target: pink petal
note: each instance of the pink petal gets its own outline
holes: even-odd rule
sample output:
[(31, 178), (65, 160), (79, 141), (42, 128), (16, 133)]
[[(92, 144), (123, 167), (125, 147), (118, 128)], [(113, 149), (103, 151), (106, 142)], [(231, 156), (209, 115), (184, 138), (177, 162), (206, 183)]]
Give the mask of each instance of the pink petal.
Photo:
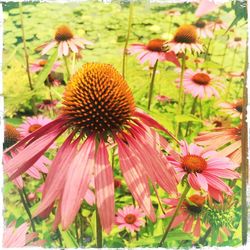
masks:
[(56, 46), (57, 42), (56, 41), (52, 41), (50, 42), (45, 46), (41, 52), (42, 55), (46, 54), (49, 50)]
[(98, 212), (100, 217), (101, 224), (106, 233), (110, 232), (112, 228), (112, 224), (114, 223), (115, 206), (114, 201), (114, 185), (113, 172), (108, 159), (108, 153), (104, 141), (101, 139), (96, 155), (95, 170), (95, 186)]
[(200, 185), (196, 176), (194, 173), (190, 173), (189, 175), (188, 173), (188, 181), (190, 185), (190, 186), (196, 190), (200, 190)]

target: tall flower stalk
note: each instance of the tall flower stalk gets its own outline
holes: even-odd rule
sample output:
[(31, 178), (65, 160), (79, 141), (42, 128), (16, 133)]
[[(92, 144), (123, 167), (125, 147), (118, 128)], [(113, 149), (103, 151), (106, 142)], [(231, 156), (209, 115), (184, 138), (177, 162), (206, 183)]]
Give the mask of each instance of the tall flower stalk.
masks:
[(158, 63), (158, 60), (156, 60), (155, 64), (154, 64), (152, 76), (149, 88), (148, 99), (148, 104), (147, 109), (150, 110), (151, 106), (152, 99), (153, 93), (154, 84), (156, 72)]
[(122, 75), (124, 79), (125, 77), (126, 61), (126, 59), (128, 43), (130, 35), (132, 23), (133, 11), (133, 1), (131, 0), (130, 3), (129, 12), (128, 27), (126, 39), (123, 52), (123, 56), (122, 69)]

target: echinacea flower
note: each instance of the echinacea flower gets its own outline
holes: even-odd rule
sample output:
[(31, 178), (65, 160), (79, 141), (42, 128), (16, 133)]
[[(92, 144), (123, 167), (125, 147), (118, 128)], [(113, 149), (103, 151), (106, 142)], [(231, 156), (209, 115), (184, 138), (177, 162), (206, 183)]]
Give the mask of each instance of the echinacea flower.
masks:
[[(24, 172), (36, 179), (40, 179), (41, 177), (41, 173), (43, 173), (47, 174), (48, 172), (47, 166), (51, 163), (49, 159), (47, 157), (43, 156), (35, 162), (30, 166), (31, 167)], [(5, 126), (4, 141), (4, 149), (10, 148), (12, 146), (18, 142), (22, 137), (18, 130), (12, 125), (10, 124), (6, 124)], [(21, 146), (20, 148), (16, 148), (15, 150), (11, 150), (7, 153), (4, 153), (3, 158), (3, 163), (4, 165), (8, 163), (11, 159), (17, 155), (19, 150), (21, 150)], [(19, 176), (14, 179), (13, 178), (13, 183), (21, 190), (24, 186), (23, 180), (21, 176)], [(11, 173), (10, 171), (9, 176)]]
[(217, 9), (217, 8), (223, 3), (218, 1), (212, 0), (200, 0), (199, 5), (196, 10), (195, 15), (198, 17), (204, 16), (205, 15)]
[(5, 172), (10, 173), (12, 179), (18, 176), (29, 168), (31, 164), (41, 157), (54, 141), (68, 130), (67, 137), (58, 151), (53, 161), (46, 179), (41, 203), (35, 215), (38, 215), (47, 209), (56, 201), (58, 205), (55, 217), (54, 227), (61, 223), (63, 229), (67, 229), (73, 221), (80, 207), (87, 190), (91, 177), (94, 176), (96, 202), (102, 226), (107, 233), (111, 230), (115, 218), (114, 213), (114, 181), (112, 168), (109, 162), (107, 139), (112, 140), (117, 144), (120, 167), (129, 189), (140, 207), (151, 220), (155, 221), (155, 214), (150, 198), (149, 179), (153, 184), (157, 184), (167, 192), (172, 193), (176, 192), (177, 181), (175, 171), (161, 151), (161, 137), (153, 128), (162, 130), (169, 134), (167, 130), (145, 113), (136, 109), (132, 93), (126, 82), (118, 72), (110, 64), (94, 63), (87, 63), (73, 75), (66, 88), (63, 98), (63, 106), (60, 114), (56, 119), (32, 133), (16, 144), (13, 148), (24, 146), (23, 150), (13, 159), (6, 164), (4, 168)]
[(216, 149), (224, 148), (218, 152), (220, 153), (220, 154), (230, 158), (238, 167), (241, 163), (241, 158), (242, 160), (241, 153), (241, 124), (240, 126), (234, 127), (224, 128), (226, 127), (217, 128), (207, 131), (201, 132), (195, 140), (197, 144), (204, 146), (209, 147), (209, 149)]
[(243, 101), (244, 100), (241, 99), (237, 100), (231, 103), (220, 103), (219, 105), (222, 109), (224, 111), (230, 115), (232, 117), (238, 117), (242, 118), (243, 105)]
[[(35, 73), (41, 71), (47, 63), (47, 60), (43, 59), (39, 59), (34, 62), (30, 64), (29, 68), (31, 72)], [(53, 65), (51, 70), (54, 71), (62, 64), (58, 61), (56, 61)]]
[[(214, 76), (211, 75), (204, 71), (198, 70), (194, 71), (190, 69), (187, 69), (184, 73), (183, 81), (183, 85), (185, 93), (190, 93), (193, 97), (197, 97), (201, 99), (206, 98), (211, 98), (212, 96), (219, 97), (219, 91), (218, 93), (217, 89), (223, 90), (223, 84), (217, 81)], [(180, 82), (180, 79), (177, 79), (176, 82)]]
[(228, 43), (228, 47), (231, 48), (235, 49), (240, 48), (244, 48), (246, 46), (246, 42), (240, 37), (235, 37), (234, 39), (229, 41)]
[(58, 46), (58, 56), (60, 57), (64, 56), (68, 56), (70, 52), (71, 51), (77, 54), (80, 50), (85, 48), (85, 45), (92, 45), (93, 43), (82, 38), (75, 36), (69, 27), (65, 25), (61, 25), (56, 30), (54, 39), (38, 47), (38, 49), (42, 49), (41, 53), (42, 55), (47, 54), (48, 51), (57, 46)]
[(198, 21), (194, 23), (195, 28), (196, 26), (196, 32), (197, 30), (198, 37), (207, 38), (212, 38), (214, 36), (210, 26), (204, 21), (200, 20), (198, 20)]
[(141, 64), (146, 63), (144, 62), (149, 62), (150, 67), (154, 66), (157, 60), (161, 62), (168, 61), (172, 62), (173, 63), (178, 67), (180, 66), (179, 62), (174, 52), (170, 50), (168, 51), (163, 51), (162, 45), (167, 41), (160, 39), (152, 39), (146, 44), (131, 44), (129, 48), (128, 47), (128, 51), (131, 55), (139, 53), (137, 57)]
[(172, 101), (171, 100), (171, 98), (167, 96), (163, 95), (157, 95), (156, 98), (157, 102), (158, 100), (159, 102), (164, 104), (164, 103)]
[(44, 99), (41, 103), (37, 104), (37, 107), (38, 109), (47, 111), (55, 109), (55, 108), (58, 103), (58, 101), (56, 100)]
[(16, 223), (15, 221), (11, 223), (10, 223), (4, 231), (3, 235), (3, 239), (2, 246), (5, 248), (16, 248), (28, 246), (43, 246), (45, 242), (44, 240), (38, 240), (34, 241), (34, 239), (38, 237), (38, 234), (33, 232), (34, 233), (28, 233), (29, 226), (28, 223), (24, 223), (17, 228), (16, 227)]
[(212, 117), (208, 120), (204, 121), (204, 125), (212, 129), (213, 128), (226, 128), (231, 126), (231, 121), (227, 118), (219, 116), (214, 116), (216, 117)]
[[(172, 225), (171, 228), (174, 228), (178, 226), (182, 223), (183, 223), (183, 231), (187, 233), (193, 233), (194, 237), (199, 237), (201, 233), (201, 216), (206, 197), (202, 196), (198, 194), (194, 194), (185, 199), (180, 208), (178, 214), (174, 220)], [(178, 198), (171, 198), (165, 199), (164, 198), (163, 203), (169, 206), (170, 206), (166, 211), (166, 213), (160, 217), (163, 218), (172, 217), (176, 209), (179, 202), (180, 196), (180, 194)]]
[(168, 16), (172, 17), (176, 17), (181, 15), (180, 11), (172, 9), (166, 11), (164, 11), (164, 15), (165, 14)]
[(220, 19), (216, 19), (215, 21), (209, 23), (208, 26), (209, 26), (211, 30), (216, 30), (214, 31), (219, 30), (226, 30), (227, 28), (227, 24)]
[(239, 174), (234, 171), (234, 164), (229, 158), (221, 156), (218, 152), (214, 151), (208, 151), (206, 148), (200, 147), (193, 143), (189, 145), (183, 140), (180, 148), (182, 153), (178, 154), (172, 151), (167, 158), (175, 168), (177, 172), (180, 179), (182, 179), (187, 175), (187, 180), (190, 186), (196, 190), (203, 190), (209, 193), (212, 197), (217, 198), (219, 193), (224, 192), (229, 195), (233, 193), (231, 189), (221, 178), (230, 179), (234, 179), (239, 178)]
[(122, 208), (124, 209), (118, 209), (118, 211), (116, 217), (116, 224), (117, 224), (119, 229), (121, 229), (125, 228), (129, 231), (133, 233), (135, 231), (139, 231), (141, 226), (142, 227), (145, 223), (145, 219), (144, 221), (145, 214), (140, 210), (142, 209), (135, 207), (131, 205), (132, 206), (127, 206)]
[(169, 49), (175, 52), (176, 54), (181, 53), (185, 53), (186, 51), (190, 51), (199, 53), (203, 51), (202, 45), (198, 42), (198, 37), (196, 29), (193, 25), (185, 25), (187, 24), (180, 26), (177, 30), (173, 38), (170, 42), (166, 42), (163, 46), (164, 48)]

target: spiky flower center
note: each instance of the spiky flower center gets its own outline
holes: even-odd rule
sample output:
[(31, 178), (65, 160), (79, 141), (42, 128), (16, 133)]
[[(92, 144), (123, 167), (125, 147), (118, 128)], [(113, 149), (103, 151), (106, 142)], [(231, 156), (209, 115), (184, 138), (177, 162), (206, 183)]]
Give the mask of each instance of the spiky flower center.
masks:
[(205, 73), (197, 73), (192, 77), (192, 81), (200, 85), (208, 85), (210, 83), (211, 79), (209, 75)]
[(193, 172), (197, 172), (200, 173), (206, 169), (207, 167), (207, 163), (205, 159), (200, 156), (196, 155), (187, 155), (182, 158), (182, 160), (181, 165), (184, 170), (189, 173)]
[(238, 42), (242, 40), (242, 38), (240, 37), (235, 37), (234, 40), (236, 42)]
[(174, 37), (174, 41), (178, 43), (188, 43), (186, 44), (196, 43), (197, 41), (197, 35), (196, 28), (192, 25), (181, 25), (177, 30)]
[(10, 124), (5, 124), (4, 141), (3, 148), (5, 149), (10, 147), (18, 142), (20, 138), (20, 134), (14, 126)]
[(134, 224), (136, 220), (136, 216), (133, 214), (127, 214), (124, 219), (126, 223), (130, 224)]
[(197, 194), (193, 194), (195, 195), (191, 195), (189, 198), (189, 200), (197, 206), (203, 206), (205, 202), (205, 197)]
[(198, 28), (203, 28), (207, 25), (206, 24), (204, 21), (198, 20), (200, 21), (197, 21), (194, 25)]
[(135, 109), (134, 99), (131, 91), (123, 77), (110, 64), (92, 63), (87, 63), (72, 77), (67, 86), (65, 91), (62, 111), (69, 119), (69, 125), (77, 128), (86, 133), (107, 133), (119, 130), (131, 117)]
[(58, 27), (55, 34), (55, 40), (58, 42), (67, 41), (73, 38), (73, 34), (69, 27), (65, 25), (62, 25)]
[(165, 42), (165, 40), (159, 39), (152, 39), (154, 40), (150, 40), (147, 45), (147, 49), (154, 52), (161, 52), (162, 50), (163, 45)]
[(51, 105), (55, 103), (49, 99), (44, 99), (43, 102), (44, 105)]
[(222, 127), (222, 125), (223, 125), (221, 121), (217, 120), (215, 120), (211, 123), (214, 125), (216, 126), (214, 127)]
[(39, 62), (39, 66), (44, 67), (46, 65), (47, 61), (48, 60), (40, 60)]
[(41, 127), (43, 126), (39, 124), (34, 124), (30, 126), (28, 130), (29, 133), (32, 133), (37, 130)]
[(216, 22), (216, 24), (223, 24), (223, 21), (220, 19), (218, 19), (214, 22)]
[(235, 105), (235, 109), (240, 113), (242, 113), (243, 105), (243, 100), (239, 100)]

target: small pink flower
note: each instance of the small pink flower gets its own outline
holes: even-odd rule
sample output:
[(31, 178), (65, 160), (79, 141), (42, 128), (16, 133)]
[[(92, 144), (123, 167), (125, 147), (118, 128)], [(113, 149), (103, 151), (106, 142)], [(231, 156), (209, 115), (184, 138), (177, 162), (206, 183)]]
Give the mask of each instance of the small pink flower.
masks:
[(65, 25), (62, 25), (57, 28), (54, 39), (38, 47), (37, 50), (38, 50), (42, 49), (41, 53), (42, 55), (47, 54), (48, 51), (57, 46), (58, 46), (58, 56), (60, 57), (64, 56), (68, 56), (70, 52), (71, 51), (77, 54), (80, 50), (85, 48), (85, 45), (92, 45), (93, 43), (82, 38), (76, 37), (72, 32), (69, 27)]
[(55, 108), (58, 103), (58, 101), (56, 100), (44, 99), (41, 103), (37, 104), (37, 107), (38, 109), (47, 111), (55, 109)]
[[(33, 63), (31, 63), (29, 67), (30, 71), (36, 73), (34, 72), (38, 72), (42, 70), (47, 63), (47, 60), (43, 59), (39, 59), (37, 60)], [(55, 71), (60, 65), (61, 67), (61, 62), (57, 61), (53, 64), (52, 70), (51, 68), (51, 71)]]
[(122, 209), (118, 209), (118, 211), (116, 217), (116, 223), (120, 229), (126, 228), (128, 230), (133, 233), (135, 231), (139, 231), (141, 226), (142, 226), (145, 224), (145, 220), (144, 219), (145, 215), (140, 209), (133, 206), (127, 206)]
[(200, 0), (198, 8), (196, 10), (195, 15), (198, 17), (200, 17), (209, 13), (217, 9), (222, 3), (218, 1), (212, 0)]
[(28, 246), (43, 246), (45, 242), (44, 240), (40, 240), (34, 241), (33, 240), (38, 237), (38, 233), (28, 233), (28, 229), (29, 227), (28, 223), (24, 223), (17, 228), (15, 227), (16, 223), (17, 222), (11, 222), (4, 231), (3, 236), (3, 243), (2, 243), (4, 248), (16, 248)]
[[(174, 228), (178, 226), (182, 223), (183, 223), (183, 231), (187, 233), (193, 233), (194, 237), (199, 237), (201, 233), (201, 217), (203, 209), (203, 206), (205, 202), (205, 197), (198, 194), (194, 194), (184, 201), (181, 206), (178, 214), (174, 220), (172, 225), (171, 228)], [(180, 197), (180, 195), (179, 194), (178, 198), (171, 198), (165, 199), (164, 198), (163, 203), (170, 206), (166, 211), (165, 215), (162, 215), (161, 218), (172, 217), (175, 211), (179, 201)]]
[(156, 100), (162, 103), (170, 102), (171, 100), (171, 98), (167, 96), (163, 95), (157, 95), (156, 98)]
[(209, 27), (205, 21), (199, 20), (198, 21), (194, 23), (195, 28), (196, 26), (196, 32), (197, 30), (198, 37), (205, 38), (212, 38), (214, 36), (210, 26)]
[(29, 193), (27, 196), (27, 197), (29, 201), (33, 201), (38, 198), (37, 197), (36, 193)]
[(223, 147), (223, 149), (219, 151), (220, 155), (228, 157), (238, 166), (240, 165), (242, 160), (241, 153), (241, 125), (237, 127), (224, 128), (226, 127), (216, 128), (210, 131), (201, 132), (195, 140), (198, 144), (204, 146), (209, 147), (209, 149), (218, 149), (222, 147)]
[(181, 149), (181, 153), (180, 155), (172, 151), (167, 158), (175, 167), (181, 181), (185, 175), (187, 179), (190, 186), (196, 190), (203, 190), (209, 193), (212, 197), (216, 199), (218, 194), (224, 192), (229, 195), (232, 195), (233, 193), (230, 187), (225, 183), (220, 178), (231, 179), (235, 179), (240, 177), (238, 173), (234, 171), (234, 164), (229, 158), (221, 156), (218, 152), (214, 151), (208, 151), (207, 149), (200, 147), (193, 143), (189, 145), (184, 141), (182, 141)]
[(190, 51), (199, 53), (203, 51), (202, 45), (198, 42), (198, 37), (196, 28), (192, 25), (188, 25), (184, 24), (178, 28), (173, 38), (170, 42), (166, 42), (163, 47), (167, 49), (169, 49), (175, 52), (176, 54), (181, 53), (186, 53), (186, 51)]
[(211, 30), (216, 30), (214, 31), (219, 30), (226, 30), (228, 27), (228, 25), (220, 19), (218, 19), (214, 21), (209, 23), (208, 26)]
[(229, 41), (228, 43), (228, 47), (231, 48), (235, 49), (238, 48), (244, 48), (246, 45), (246, 41), (245, 41), (240, 37), (235, 37), (234, 39)]
[(163, 52), (163, 44), (167, 41), (160, 39), (152, 39), (154, 40), (150, 40), (147, 44), (131, 44), (128, 50), (129, 54), (133, 55), (139, 53), (137, 57), (141, 64), (146, 63), (144, 62), (149, 62), (151, 68), (152, 67), (154, 66), (157, 60), (161, 62), (168, 61), (172, 62), (173, 63), (178, 67), (180, 66), (179, 62), (174, 52), (170, 50), (170, 51), (165, 52), (164, 50)]
[[(207, 98), (211, 98), (212, 96), (219, 97), (219, 92), (215, 89), (217, 88), (221, 90), (224, 88), (223, 84), (216, 81), (216, 80), (212, 75), (200, 70), (193, 71), (190, 69), (188, 69), (184, 72), (183, 85), (185, 93), (189, 93), (190, 94), (194, 97), (199, 97), (200, 99)], [(177, 79), (176, 82), (180, 82), (180, 79)]]
[(231, 103), (220, 103), (219, 105), (222, 109), (224, 111), (232, 117), (238, 117), (242, 118), (243, 102), (243, 101), (244, 100), (240, 99), (238, 100), (237, 100)]
[(181, 15), (180, 11), (172, 9), (168, 10), (163, 13), (166, 14), (168, 16), (172, 17), (176, 17)]

